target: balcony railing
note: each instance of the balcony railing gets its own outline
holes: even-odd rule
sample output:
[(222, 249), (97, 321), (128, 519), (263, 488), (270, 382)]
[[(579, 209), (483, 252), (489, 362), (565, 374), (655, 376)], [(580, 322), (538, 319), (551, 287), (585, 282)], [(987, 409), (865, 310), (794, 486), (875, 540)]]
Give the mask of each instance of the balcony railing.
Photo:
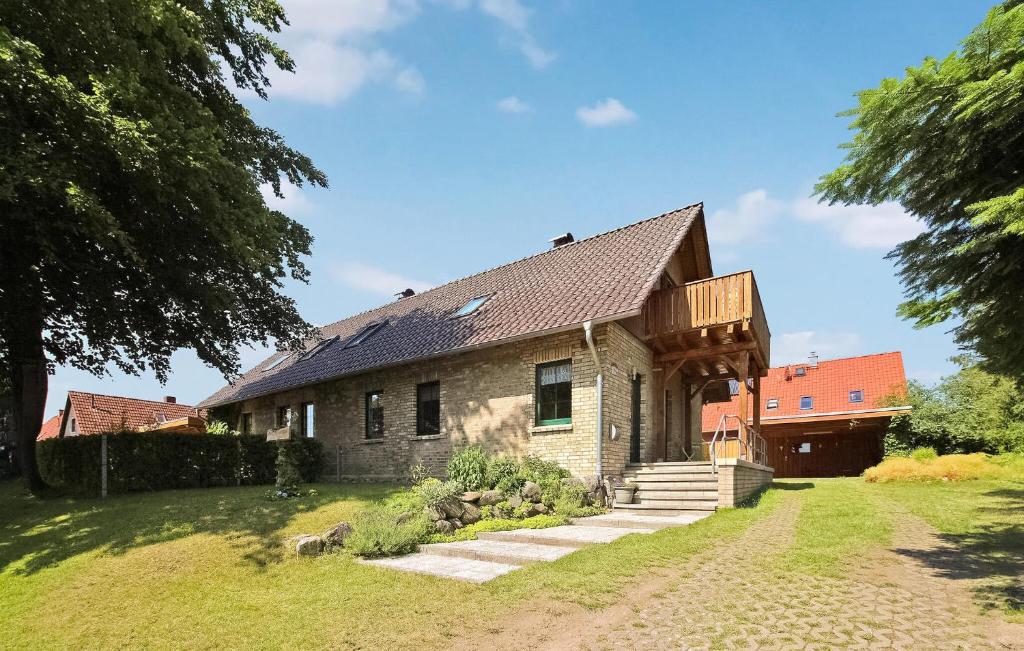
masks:
[(738, 273), (691, 282), (681, 286), (653, 292), (644, 307), (642, 314), (645, 333), (648, 337), (655, 337), (731, 325), (743, 332), (751, 332), (762, 351), (764, 359), (767, 364), (770, 341), (770, 333), (754, 276), (750, 270)]

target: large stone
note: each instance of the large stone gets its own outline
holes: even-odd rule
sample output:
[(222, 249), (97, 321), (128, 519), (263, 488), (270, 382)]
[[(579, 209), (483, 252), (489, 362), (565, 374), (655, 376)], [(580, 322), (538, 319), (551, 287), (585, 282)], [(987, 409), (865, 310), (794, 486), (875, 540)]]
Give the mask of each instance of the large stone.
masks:
[(426, 506), (424, 509), (424, 513), (430, 521), (434, 522), (446, 519), (446, 515), (441, 509), (431, 506)]
[(488, 490), (481, 494), (478, 502), (480, 506), (489, 506), (497, 504), (505, 499), (503, 492), (499, 490)]
[(462, 515), (463, 509), (463, 504), (458, 498), (450, 498), (445, 500), (439, 505), (441, 510), (448, 516), (448, 519), (457, 519)]
[(466, 503), (477, 502), (481, 497), (481, 493), (476, 491), (468, 491), (463, 494), (460, 498), (462, 502)]
[(472, 524), (480, 520), (481, 514), (480, 508), (474, 504), (470, 503), (464, 503), (463, 505), (464, 511), (460, 519), (465, 524)]
[(539, 502), (542, 494), (542, 489), (537, 483), (530, 481), (526, 481), (521, 490), (521, 494), (524, 499), (531, 502)]
[(509, 505), (513, 508), (517, 508), (523, 504), (523, 500), (521, 496), (517, 494), (514, 494), (509, 496), (507, 501)]
[(531, 517), (537, 515), (541, 513), (539, 507), (543, 506), (542, 504), (529, 502), (525, 502), (523, 506), (522, 512), (524, 517)]
[(451, 519), (447, 521), (455, 528), (453, 529), (460, 529), (464, 527), (465, 526), (460, 520), (456, 519)]
[(545, 504), (541, 502), (533, 505), (533, 509), (535, 510), (537, 514), (544, 514), (548, 513), (549, 509)]
[(346, 522), (341, 522), (324, 532), (321, 537), (326, 546), (332, 548), (342, 547), (345, 540), (352, 531), (350, 524)]
[(295, 552), (298, 556), (317, 556), (321, 554), (323, 550), (323, 541), (319, 536), (311, 535), (303, 535), (296, 538)]
[(452, 523), (446, 520), (439, 520), (433, 524), (437, 532), (443, 534), (448, 534), (452, 533), (455, 529)]

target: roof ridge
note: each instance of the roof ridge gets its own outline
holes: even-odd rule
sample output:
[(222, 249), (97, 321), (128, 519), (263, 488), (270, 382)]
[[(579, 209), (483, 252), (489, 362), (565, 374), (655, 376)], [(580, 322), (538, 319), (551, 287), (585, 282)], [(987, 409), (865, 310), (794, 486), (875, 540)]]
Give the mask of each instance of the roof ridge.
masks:
[(536, 258), (565, 250), (576, 245), (602, 238), (645, 223), (664, 218), (677, 213), (703, 205), (703, 200), (625, 225), (553, 248), (539, 252), (479, 271), (472, 274), (451, 280), (445, 283), (416, 294), (410, 297), (397, 299), (329, 323), (317, 328), (321, 332), (330, 327), (370, 313), (398, 302), (414, 300), (432, 293), (455, 283), (463, 281)]
[(158, 400), (154, 400), (98, 393), (76, 390), (68, 390), (68, 394), (77, 394), (89, 396), (95, 396), (125, 400), (130, 400), (139, 402), (143, 402), (161, 405), (165, 406), (170, 405), (186, 407), (192, 409), (196, 408), (196, 406), (188, 404), (176, 402), (172, 403)]
[[(821, 358), (817, 361), (819, 365), (826, 363), (837, 362), (874, 357), (893, 355), (902, 355), (902, 351), (895, 350), (885, 352), (864, 354), (862, 355), (853, 355), (844, 357), (830, 358)], [(770, 368), (777, 369), (781, 369), (792, 366), (799, 366), (810, 365), (810, 362), (804, 361), (786, 364)]]

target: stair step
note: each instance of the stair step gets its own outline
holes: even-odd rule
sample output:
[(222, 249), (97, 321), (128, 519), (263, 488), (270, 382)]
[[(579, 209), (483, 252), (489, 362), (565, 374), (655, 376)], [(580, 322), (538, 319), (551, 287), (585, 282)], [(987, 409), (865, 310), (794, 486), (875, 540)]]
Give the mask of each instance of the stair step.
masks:
[(637, 492), (637, 496), (641, 501), (649, 499), (698, 499), (717, 500), (718, 496), (717, 486), (715, 488), (704, 490), (689, 489), (675, 490), (655, 490), (643, 488)]
[(711, 461), (686, 461), (684, 462), (656, 462), (646, 463), (642, 462), (638, 463), (630, 463), (626, 464), (626, 468), (648, 468), (671, 467), (711, 467)]
[(693, 500), (673, 499), (650, 499), (646, 500), (637, 500), (631, 503), (622, 504), (616, 503), (613, 508), (629, 508), (652, 509), (675, 510), (715, 510), (717, 507), (717, 500), (713, 500), (697, 499)]
[(515, 565), (532, 562), (553, 561), (575, 551), (577, 547), (570, 547), (481, 539), (473, 540), (421, 545), (419, 551), (426, 554)]
[(625, 514), (641, 516), (645, 517), (650, 516), (684, 516), (688, 515), (707, 516), (713, 514), (715, 509), (699, 509), (685, 508), (687, 509), (675, 508), (670, 509), (664, 508), (650, 508), (649, 506), (638, 504), (624, 505), (626, 506), (616, 505), (613, 510), (613, 514)]
[(524, 529), (500, 532), (481, 532), (477, 534), (478, 539), (508, 542), (515, 542), (563, 547), (581, 548), (593, 543), (604, 543), (611, 542), (623, 536), (636, 533), (653, 533), (654, 529), (641, 529), (595, 526), (565, 525), (551, 528), (530, 530)]
[(391, 569), (426, 574), (476, 583), (483, 583), (497, 577), (520, 568), (518, 564), (499, 563), (461, 558), (455, 558), (424, 553), (417, 553), (398, 557), (361, 561), (363, 563)]
[(678, 515), (652, 515), (645, 512), (641, 514), (615, 511), (616, 512), (582, 518), (571, 519), (574, 525), (598, 526), (624, 528), (654, 529), (658, 530), (669, 527), (682, 526), (692, 523), (707, 516), (709, 512), (695, 512)]
[(650, 490), (706, 490), (717, 491), (718, 487), (717, 481), (673, 481), (669, 480), (661, 481), (649, 481), (645, 479), (635, 483), (639, 491)]
[(672, 467), (659, 467), (631, 468), (627, 467), (623, 472), (623, 476), (638, 476), (663, 475), (710, 476), (714, 476), (711, 466), (705, 468), (699, 467), (686, 467), (682, 468)]

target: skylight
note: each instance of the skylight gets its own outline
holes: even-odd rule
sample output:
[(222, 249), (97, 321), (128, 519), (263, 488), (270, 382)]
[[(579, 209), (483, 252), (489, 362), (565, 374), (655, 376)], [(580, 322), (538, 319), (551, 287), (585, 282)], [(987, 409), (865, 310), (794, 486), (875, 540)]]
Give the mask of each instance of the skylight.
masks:
[(264, 372), (269, 371), (275, 368), (281, 364), (288, 359), (292, 355), (289, 353), (285, 353), (275, 360), (266, 366), (263, 370)]
[(779, 399), (775, 398), (769, 398), (766, 403), (766, 409), (770, 410), (773, 409), (777, 409), (779, 405)]
[(488, 296), (480, 296), (472, 299), (456, 312), (453, 316), (457, 318), (467, 316), (478, 310), (490, 297)]
[(348, 341), (346, 343), (344, 347), (346, 349), (359, 345), (372, 336), (388, 324), (386, 320), (381, 322), (373, 323), (366, 326)]
[(309, 350), (302, 354), (300, 358), (302, 360), (306, 360), (314, 357), (336, 341), (339, 339), (338, 335), (319, 342), (316, 344)]
[(795, 372), (795, 376), (802, 377), (806, 375), (806, 367), (797, 367)]
[(864, 399), (863, 390), (850, 390), (849, 393), (849, 402), (856, 403), (863, 402)]
[(800, 410), (813, 410), (813, 397), (809, 396), (804, 396), (800, 398)]

